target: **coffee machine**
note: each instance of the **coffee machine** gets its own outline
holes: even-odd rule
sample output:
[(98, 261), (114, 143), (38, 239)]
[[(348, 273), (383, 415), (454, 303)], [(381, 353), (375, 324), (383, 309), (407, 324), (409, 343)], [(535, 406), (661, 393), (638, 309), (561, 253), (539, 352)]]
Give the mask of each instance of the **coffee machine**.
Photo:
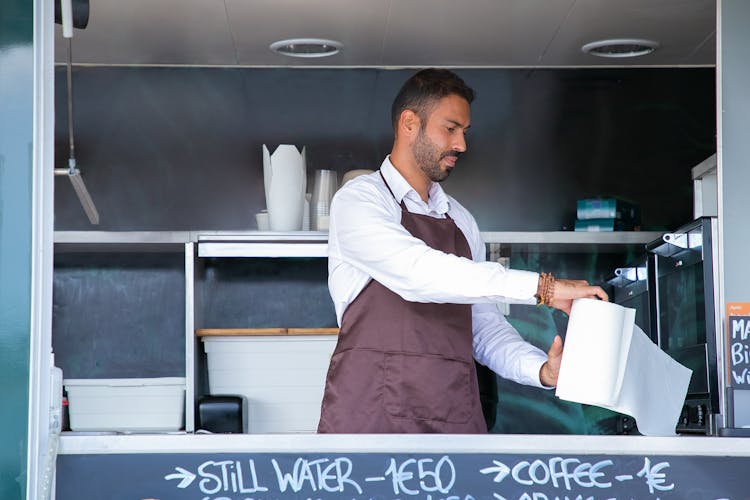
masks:
[(717, 219), (713, 217), (701, 217), (647, 244), (648, 262), (648, 288), (650, 308), (650, 327), (652, 339), (673, 358), (693, 371), (684, 406), (677, 425), (677, 433), (716, 435), (725, 425), (725, 381), (717, 375), (723, 364), (720, 317), (716, 309), (720, 301), (716, 276), (718, 253)]

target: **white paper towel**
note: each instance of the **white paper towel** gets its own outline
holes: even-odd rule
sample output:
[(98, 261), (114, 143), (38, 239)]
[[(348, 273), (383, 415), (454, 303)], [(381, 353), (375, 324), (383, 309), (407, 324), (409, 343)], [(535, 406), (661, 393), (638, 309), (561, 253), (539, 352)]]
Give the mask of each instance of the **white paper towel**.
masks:
[(692, 372), (674, 360), (655, 345), (641, 329), (634, 324), (635, 310), (607, 302), (591, 299), (576, 299), (573, 304), (567, 329), (556, 394), (561, 399), (604, 407), (634, 417), (640, 433), (653, 436), (673, 435), (684, 401)]

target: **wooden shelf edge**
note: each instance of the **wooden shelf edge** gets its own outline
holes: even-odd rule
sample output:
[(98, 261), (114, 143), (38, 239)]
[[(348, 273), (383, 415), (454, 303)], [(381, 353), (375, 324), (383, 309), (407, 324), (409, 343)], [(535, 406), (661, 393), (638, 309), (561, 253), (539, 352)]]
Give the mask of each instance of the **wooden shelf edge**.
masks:
[(304, 335), (335, 335), (339, 333), (339, 328), (212, 328), (195, 329), (195, 335), (198, 337), (221, 336), (281, 336)]

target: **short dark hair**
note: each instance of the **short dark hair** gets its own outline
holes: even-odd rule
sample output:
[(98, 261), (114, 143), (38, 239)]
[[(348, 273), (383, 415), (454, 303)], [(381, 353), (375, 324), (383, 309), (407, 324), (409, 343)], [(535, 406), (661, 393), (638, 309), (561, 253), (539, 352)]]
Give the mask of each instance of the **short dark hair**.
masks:
[(436, 69), (432, 68), (418, 71), (404, 83), (393, 102), (391, 111), (392, 117), (392, 127), (396, 130), (401, 113), (408, 109), (413, 111), (418, 115), (424, 126), (429, 115), (437, 101), (452, 94), (463, 98), (471, 104), (475, 96), (474, 90), (467, 85), (459, 76), (447, 69)]

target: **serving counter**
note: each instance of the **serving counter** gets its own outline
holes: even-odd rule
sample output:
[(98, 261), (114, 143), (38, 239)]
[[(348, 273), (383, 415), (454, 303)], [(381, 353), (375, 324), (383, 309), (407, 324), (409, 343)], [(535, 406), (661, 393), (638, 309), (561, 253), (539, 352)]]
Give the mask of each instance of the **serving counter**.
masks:
[[(148, 350), (139, 349), (139, 357), (160, 355), (158, 364), (149, 359), (134, 359), (133, 370), (145, 370), (171, 360), (170, 375), (185, 375), (185, 432), (169, 434), (62, 433), (57, 461), (57, 499), (160, 499), (240, 500), (251, 499), (462, 499), (528, 500), (575, 499), (748, 499), (750, 490), (750, 446), (741, 438), (689, 436), (666, 438), (601, 435), (570, 430), (568, 434), (494, 434), (481, 436), (424, 435), (206, 434), (196, 431), (195, 405), (208, 391), (208, 364), (200, 338), (208, 332), (222, 335), (283, 324), (321, 327), (331, 315), (325, 279), (326, 234), (228, 234), (206, 232), (162, 235), (56, 234), (57, 257), (72, 260), (70, 275), (90, 277), (92, 291), (116, 281), (101, 276), (121, 277), (120, 267), (164, 276), (164, 297), (143, 306), (140, 301), (140, 274), (125, 281), (138, 324), (149, 325), (150, 317), (163, 317), (163, 310), (175, 310), (178, 321), (143, 337), (155, 345)], [(641, 251), (654, 233), (484, 233), (488, 244), (509, 245), (523, 253), (541, 247), (559, 252), (596, 250), (597, 254)], [(507, 405), (507, 418), (524, 423), (541, 414), (540, 422), (552, 422), (550, 405)], [(110, 327), (112, 314), (91, 308), (85, 300), (73, 310), (75, 318), (98, 317)], [(62, 347), (73, 344), (64, 334), (84, 335), (59, 319), (55, 336)], [(123, 336), (114, 331), (107, 334), (113, 360), (120, 358), (117, 341)], [(101, 266), (79, 271), (79, 261), (91, 262), (89, 252), (101, 260)], [(584, 413), (566, 414), (566, 426), (582, 420)], [(86, 336), (104, 344), (98, 330)], [(177, 304), (170, 309), (162, 306), (167, 297)], [(311, 278), (300, 285), (298, 277), (303, 271)], [(183, 282), (183, 288), (172, 286), (176, 274)], [(540, 432), (562, 432), (540, 425)], [(164, 264), (153, 273), (152, 261)], [(304, 317), (290, 318), (292, 313), (304, 313)]]
[(57, 499), (177, 499), (232, 500), (293, 498), (298, 499), (494, 499), (498, 500), (605, 499), (747, 499), (750, 491), (750, 448), (746, 439), (697, 436), (668, 437), (551, 435), (292, 435), (68, 435), (63, 435), (57, 463)]

